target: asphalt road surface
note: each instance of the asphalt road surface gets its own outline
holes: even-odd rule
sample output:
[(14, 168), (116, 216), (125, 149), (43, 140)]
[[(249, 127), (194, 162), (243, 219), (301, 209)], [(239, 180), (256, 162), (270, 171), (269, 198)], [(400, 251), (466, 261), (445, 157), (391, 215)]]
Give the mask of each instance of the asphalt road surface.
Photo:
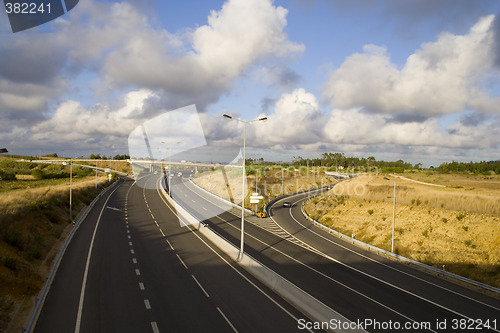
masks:
[(253, 278), (191, 227), (181, 227), (178, 218), (158, 191), (160, 176), (151, 174), (136, 182), (123, 178), (117, 187), (103, 196), (77, 231), (64, 254), (35, 327), (35, 332), (243, 332), (287, 332), (302, 331), (297, 323), (309, 320)]
[[(301, 215), (300, 206), (309, 194), (303, 194), (287, 198), (274, 204), (272, 218), (262, 219), (248, 216), (245, 228), (245, 251), (305, 291), (361, 327), (371, 332), (395, 332), (406, 330), (424, 332), (457, 332), (471, 330), (485, 332), (500, 332), (500, 300), (480, 293), (361, 249), (316, 228)], [(217, 199), (196, 187), (186, 179), (178, 177), (173, 180), (172, 189), (174, 198), (186, 209), (209, 225), (222, 236), (239, 246), (240, 232), (240, 210), (236, 209), (213, 216), (224, 205)], [(353, 327), (346, 323), (329, 323), (330, 327)], [(293, 203), (291, 209), (281, 206), (285, 200)], [(307, 323), (308, 327), (314, 327), (314, 323)]]

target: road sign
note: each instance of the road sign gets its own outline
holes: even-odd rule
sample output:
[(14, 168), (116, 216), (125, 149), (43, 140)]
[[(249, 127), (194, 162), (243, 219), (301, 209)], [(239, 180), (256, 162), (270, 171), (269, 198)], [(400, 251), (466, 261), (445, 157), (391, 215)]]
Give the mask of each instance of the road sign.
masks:
[(258, 204), (260, 200), (256, 199), (255, 200), (251, 198), (250, 203), (253, 204)]
[(250, 196), (250, 199), (253, 200), (260, 200), (264, 199), (264, 197), (260, 195), (254, 195)]

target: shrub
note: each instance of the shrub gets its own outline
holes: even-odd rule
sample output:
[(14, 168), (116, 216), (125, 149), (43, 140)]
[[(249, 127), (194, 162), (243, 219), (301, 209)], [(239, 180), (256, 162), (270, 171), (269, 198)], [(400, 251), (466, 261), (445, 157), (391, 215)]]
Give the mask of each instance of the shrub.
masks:
[(458, 218), (456, 219), (460, 221), (466, 217), (466, 214), (462, 213), (458, 215), (457, 216), (456, 218)]
[(446, 218), (442, 218), (442, 222), (445, 223), (449, 222), (448, 221), (448, 219)]
[(17, 271), (17, 263), (16, 259), (12, 258), (8, 257), (10, 258), (5, 258), (3, 261), (5, 267), (7, 267), (7, 268), (15, 271), (16, 269)]
[(0, 170), (0, 176), (1, 180), (10, 181), (15, 180), (16, 178), (16, 174), (12, 172), (9, 172)]
[(24, 241), (22, 235), (17, 231), (9, 231), (11, 232), (6, 232), (3, 237), (4, 241), (10, 245), (20, 250), (24, 250)]
[(339, 205), (341, 205), (345, 203), (346, 199), (348, 199), (348, 196), (342, 195), (338, 196), (336, 196), (337, 201)]
[(37, 260), (42, 258), (42, 253), (40, 249), (36, 248), (31, 250), (25, 255), (26, 260), (31, 261), (37, 259)]
[(372, 209), (370, 209), (367, 211), (369, 215), (372, 215), (374, 212), (374, 210)]
[(45, 172), (40, 169), (34, 169), (31, 174), (35, 179), (40, 180), (45, 178)]

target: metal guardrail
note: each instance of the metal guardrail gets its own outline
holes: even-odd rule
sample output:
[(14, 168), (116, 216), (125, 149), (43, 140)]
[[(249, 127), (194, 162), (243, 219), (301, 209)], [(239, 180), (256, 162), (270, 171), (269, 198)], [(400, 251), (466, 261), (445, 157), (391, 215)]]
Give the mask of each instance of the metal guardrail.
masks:
[[(311, 319), (317, 322), (327, 322), (333, 320), (349, 323), (352, 322), (331, 308), (269, 268), (251, 256), (246, 252), (242, 259), (238, 264), (269, 288)], [(216, 246), (228, 255), (235, 261), (237, 261), (239, 250), (237, 246), (212, 229), (210, 226), (199, 221), (167, 194), (162, 185), (161, 192), (168, 202), (176, 208), (176, 213), (185, 219)], [(328, 332), (363, 333), (367, 332), (361, 328), (332, 330), (332, 328), (326, 328)]]
[[(189, 179), (189, 182), (196, 187), (201, 190), (210, 195), (231, 205), (235, 208), (237, 208), (241, 209), (241, 206), (217, 195), (211, 192), (197, 184), (191, 179)], [(257, 213), (252, 210), (247, 208), (245, 208), (245, 211), (250, 214), (254, 215)]]
[(415, 265), (425, 270), (431, 271), (440, 275), (444, 275), (448, 277), (474, 286), (486, 291), (486, 290), (500, 295), (500, 289), (447, 271), (443, 270), (437, 268), (414, 260), (388, 251), (361, 241), (343, 234), (322, 224), (308, 216), (304, 209), (305, 202), (301, 206), (301, 211), (304, 217), (321, 229), (342, 239), (348, 240), (353, 244), (372, 252), (409, 264)]
[(51, 286), (53, 280), (61, 261), (64, 254), (72, 238), (79, 227), (83, 221), (88, 215), (93, 208), (95, 204), (99, 199), (120, 181), (115, 181), (112, 185), (107, 187), (99, 193), (84, 211), (84, 212), (79, 215), (74, 223), (74, 226), (66, 238), (53, 263), (51, 270), (42, 290), (35, 300), (35, 306), (32, 314), (26, 328), (23, 327), (23, 332), (27, 332), (31, 333), (38, 318), (42, 307), (44, 303)]
[(285, 198), (299, 194), (316, 191), (325, 190), (330, 190), (334, 186), (337, 184), (329, 184), (331, 185), (326, 185), (321, 187), (305, 190), (280, 196), (275, 198), (271, 200), (265, 205), (264, 209), (268, 217), (272, 216), (272, 206), (278, 201)]

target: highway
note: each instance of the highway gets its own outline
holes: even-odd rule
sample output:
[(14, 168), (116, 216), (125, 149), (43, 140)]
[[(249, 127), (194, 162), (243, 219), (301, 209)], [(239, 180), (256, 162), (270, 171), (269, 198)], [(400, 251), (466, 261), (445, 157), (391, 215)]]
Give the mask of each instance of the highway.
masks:
[[(284, 199), (293, 203), (291, 208), (282, 207), (282, 200), (275, 203), (272, 218), (260, 219), (248, 216), (245, 228), (245, 252), (257, 259), (351, 321), (363, 324), (363, 328), (371, 332), (396, 332), (407, 328), (418, 331), (440, 332), (474, 330), (484, 332), (500, 332), (500, 300), (480, 293), (361, 249), (316, 228), (301, 215), (300, 206), (309, 194), (301, 194)], [(217, 212), (221, 202), (185, 179), (178, 177), (172, 186), (173, 197), (186, 209), (234, 244), (239, 246), (240, 210), (236, 209), (214, 216), (210, 212)]]
[(35, 326), (34, 332), (255, 332), (289, 332), (300, 331), (297, 322), (309, 320), (260, 283), (214, 246), (192, 227), (182, 227), (176, 214), (166, 203), (159, 190), (161, 175), (150, 174), (136, 182), (125, 178), (120, 179), (118, 186), (101, 197), (89, 215), (76, 232), (63, 257)]

